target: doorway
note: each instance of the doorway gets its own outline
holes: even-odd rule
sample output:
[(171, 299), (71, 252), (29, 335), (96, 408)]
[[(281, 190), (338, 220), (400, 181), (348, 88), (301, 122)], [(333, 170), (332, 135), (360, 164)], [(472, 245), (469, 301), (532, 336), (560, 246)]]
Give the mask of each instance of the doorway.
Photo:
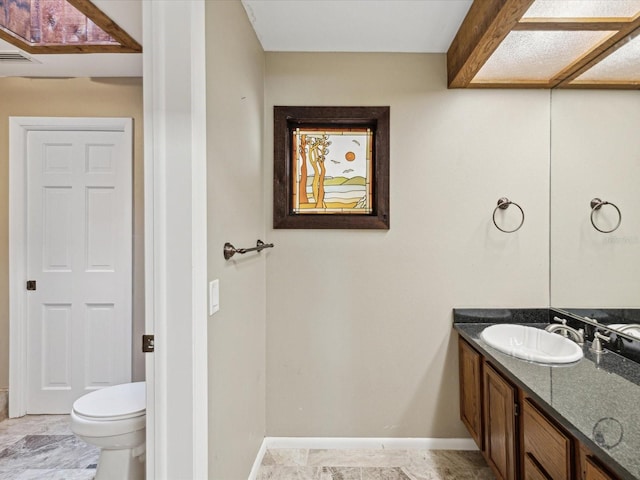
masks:
[(10, 120), (10, 308), (11, 344), (9, 415), (13, 417), (31, 413), (68, 413), (74, 400), (89, 391), (131, 381), (132, 278), (132, 120), (124, 118), (71, 118), (15, 117)]

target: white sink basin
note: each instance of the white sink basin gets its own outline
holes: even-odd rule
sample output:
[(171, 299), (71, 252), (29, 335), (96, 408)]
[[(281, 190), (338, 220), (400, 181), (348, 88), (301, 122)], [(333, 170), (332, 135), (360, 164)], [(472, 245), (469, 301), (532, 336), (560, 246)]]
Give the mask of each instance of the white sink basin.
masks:
[(482, 332), (480, 336), (488, 345), (502, 352), (515, 357), (527, 360), (549, 364), (561, 364), (574, 362), (580, 360), (583, 356), (582, 348), (574, 342), (557, 334), (550, 333), (542, 329), (512, 324), (500, 324), (487, 327)]

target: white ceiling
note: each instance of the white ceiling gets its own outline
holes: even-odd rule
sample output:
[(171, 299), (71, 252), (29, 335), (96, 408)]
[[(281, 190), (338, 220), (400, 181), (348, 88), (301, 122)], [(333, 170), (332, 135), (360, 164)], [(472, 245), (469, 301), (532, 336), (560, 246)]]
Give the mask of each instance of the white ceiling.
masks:
[[(242, 0), (248, 16), (265, 51), (348, 52), (446, 52), (473, 0)], [(109, 77), (142, 75), (142, 54), (85, 54), (59, 55), (31, 55), (39, 64), (0, 63), (0, 76), (53, 77)], [(95, 4), (142, 45), (142, 0), (93, 0)], [(19, 50), (14, 46), (0, 40), (0, 52)]]
[(431, 53), (446, 52), (473, 0), (241, 0), (264, 50), (269, 51), (342, 52), (424, 52)]

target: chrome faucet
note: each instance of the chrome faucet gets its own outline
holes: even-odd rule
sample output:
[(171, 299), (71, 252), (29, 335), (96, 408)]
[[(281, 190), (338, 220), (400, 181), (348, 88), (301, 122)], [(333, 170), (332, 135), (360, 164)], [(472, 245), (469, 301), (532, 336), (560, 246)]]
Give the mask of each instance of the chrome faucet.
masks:
[(558, 324), (551, 324), (546, 327), (545, 330), (551, 333), (556, 333), (563, 334), (564, 337), (570, 336), (577, 344), (582, 346), (584, 343), (584, 332), (582, 328), (577, 330), (571, 327), (566, 324), (566, 319), (561, 319), (557, 317), (554, 317), (554, 320), (562, 322)]

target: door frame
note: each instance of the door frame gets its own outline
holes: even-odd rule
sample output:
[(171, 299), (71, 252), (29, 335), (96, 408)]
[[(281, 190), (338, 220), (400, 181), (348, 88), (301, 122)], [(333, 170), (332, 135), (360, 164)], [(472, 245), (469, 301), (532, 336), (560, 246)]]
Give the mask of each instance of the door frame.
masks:
[(145, 210), (145, 332), (155, 336), (155, 351), (146, 356), (147, 402), (147, 429), (146, 478), (161, 480), (176, 478), (208, 478), (208, 430), (207, 249), (206, 100), (205, 0), (167, 0), (162, 2), (142, 2), (143, 22), (143, 51)]
[(27, 369), (27, 298), (25, 284), (27, 277), (27, 218), (27, 137), (30, 131), (102, 131), (124, 132), (125, 148), (132, 152), (133, 132), (132, 118), (29, 117), (9, 117), (9, 124), (9, 306), (10, 343), (9, 388), (9, 416), (13, 418), (26, 415)]

